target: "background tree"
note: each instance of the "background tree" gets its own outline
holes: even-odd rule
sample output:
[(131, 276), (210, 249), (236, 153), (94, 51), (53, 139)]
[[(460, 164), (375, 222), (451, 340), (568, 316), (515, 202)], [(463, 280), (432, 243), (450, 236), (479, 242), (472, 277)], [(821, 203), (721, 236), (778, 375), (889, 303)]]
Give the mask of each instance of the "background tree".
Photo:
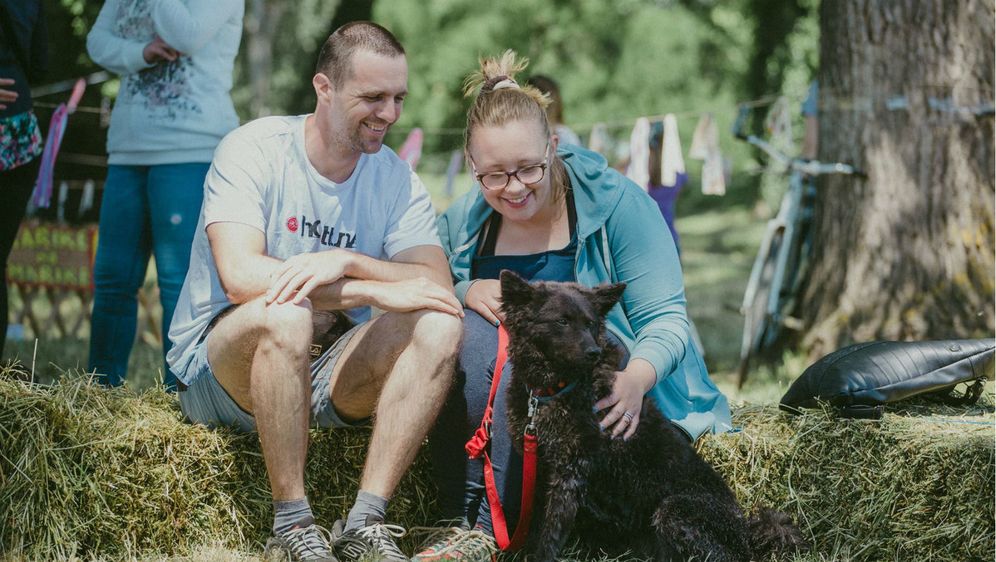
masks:
[(837, 0), (821, 3), (821, 33), (820, 160), (851, 161), (868, 172), (867, 182), (841, 176), (824, 179), (819, 190), (816, 253), (801, 311), (807, 327), (804, 343), (815, 353), (824, 353), (848, 342), (887, 339), (991, 337), (994, 329), (994, 117), (976, 115), (970, 110), (994, 100), (994, 0), (967, 0), (962, 2)]

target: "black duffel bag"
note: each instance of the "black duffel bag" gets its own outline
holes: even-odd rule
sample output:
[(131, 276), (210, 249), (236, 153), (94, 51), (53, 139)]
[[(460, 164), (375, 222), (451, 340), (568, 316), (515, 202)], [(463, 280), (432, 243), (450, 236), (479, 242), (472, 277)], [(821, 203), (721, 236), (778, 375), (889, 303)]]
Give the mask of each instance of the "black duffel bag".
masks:
[[(986, 381), (993, 375), (995, 340), (990, 339), (912, 342), (877, 341), (852, 345), (828, 354), (806, 369), (781, 399), (780, 409), (798, 414), (801, 408), (818, 408), (821, 401), (833, 405), (842, 417), (878, 419), (882, 416), (885, 404), (927, 393), (949, 404), (974, 404), (981, 395)], [(969, 383), (963, 394), (955, 394), (955, 387), (963, 383)]]

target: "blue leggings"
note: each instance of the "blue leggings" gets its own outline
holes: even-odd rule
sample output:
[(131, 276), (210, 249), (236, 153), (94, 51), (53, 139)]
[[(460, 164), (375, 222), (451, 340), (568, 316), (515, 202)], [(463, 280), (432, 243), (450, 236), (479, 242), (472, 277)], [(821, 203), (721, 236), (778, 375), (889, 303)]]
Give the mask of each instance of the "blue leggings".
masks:
[[(110, 165), (100, 211), (99, 237), (94, 269), (95, 289), (88, 370), (97, 372), (102, 382), (114, 386), (124, 384), (130, 354), (136, 335), (137, 313), (137, 294), (144, 281), (150, 255), (154, 253), (163, 314), (162, 325), (164, 358), (171, 346), (167, 336), (174, 309), (189, 265), (191, 247), (203, 200), (203, 185), (209, 163), (182, 163), (150, 166)], [(168, 389), (175, 390), (176, 378), (163, 361), (164, 383)]]
[[(465, 308), (463, 344), (460, 353), (457, 377), (429, 439), (429, 450), (433, 467), (433, 476), (439, 491), (438, 502), (442, 518), (460, 521), (465, 526), (476, 526), (493, 535), (490, 507), (485, 492), (483, 473), (483, 460), (468, 460), (463, 446), (480, 425), (490, 392), (497, 352), (497, 328), (474, 311)], [(492, 434), (490, 453), (496, 484), (511, 535), (518, 520), (521, 496), (522, 457), (514, 448), (508, 430), (507, 405), (507, 391), (513, 365), (509, 362), (504, 369), (494, 403)], [(622, 348), (621, 343), (612, 334), (607, 334), (610, 341)], [(628, 354), (624, 354), (622, 365), (628, 361)]]

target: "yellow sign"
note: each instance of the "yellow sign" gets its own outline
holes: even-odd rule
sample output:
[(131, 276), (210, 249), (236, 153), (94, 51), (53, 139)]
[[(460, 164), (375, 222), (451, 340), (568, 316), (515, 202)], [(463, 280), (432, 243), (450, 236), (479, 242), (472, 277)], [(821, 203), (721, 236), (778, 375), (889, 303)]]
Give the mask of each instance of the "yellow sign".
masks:
[(63, 226), (34, 221), (22, 223), (7, 264), (7, 282), (18, 285), (93, 291), (93, 260), (96, 248), (97, 225), (88, 225), (79, 227)]

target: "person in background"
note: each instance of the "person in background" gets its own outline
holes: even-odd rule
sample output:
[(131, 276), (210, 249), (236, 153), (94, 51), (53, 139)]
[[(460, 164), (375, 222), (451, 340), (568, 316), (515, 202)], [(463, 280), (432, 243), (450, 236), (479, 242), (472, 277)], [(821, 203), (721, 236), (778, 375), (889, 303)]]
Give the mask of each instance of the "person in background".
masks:
[(547, 115), (554, 133), (558, 135), (560, 144), (569, 144), (579, 146), (584, 146), (576, 133), (564, 123), (563, 108), (563, 102), (558, 83), (547, 75), (535, 74), (526, 82), (548, 96), (550, 102), (546, 109)]
[[(181, 0), (106, 0), (87, 38), (87, 51), (94, 62), (121, 76), (120, 88), (111, 117), (107, 146), (109, 164), (100, 213), (99, 238), (94, 267), (95, 289), (88, 370), (97, 373), (100, 381), (113, 386), (123, 384), (136, 330), (138, 292), (144, 281), (150, 254), (154, 254), (162, 309), (163, 357), (171, 347), (166, 335), (189, 264), (191, 245), (202, 202), (204, 180), (215, 149), (222, 138), (240, 124), (230, 97), (234, 61), (241, 41), (244, 0), (185, 1)], [(167, 388), (175, 391), (176, 377), (164, 363), (163, 381)]]
[(662, 121), (652, 122), (649, 140), (650, 155), (649, 162), (649, 177), (648, 192), (657, 204), (671, 234), (675, 246), (680, 254), (680, 242), (678, 233), (675, 226), (675, 210), (676, 202), (684, 186), (687, 182), (687, 174), (683, 173), (677, 174), (675, 185), (662, 185), (662, 165), (664, 127)]
[(40, 0), (0, 0), (0, 202), (0, 256), (4, 262), (0, 269), (0, 354), (4, 349), (8, 322), (8, 298), (6, 280), (6, 264), (37, 178), (43, 142), (38, 122), (33, 111), (29, 83), (36, 82), (44, 73), (48, 65), (46, 27), (42, 4)]
[[(609, 312), (606, 322), (608, 340), (625, 351), (611, 394), (596, 402), (606, 436), (622, 439), (630, 438), (639, 427), (644, 396), (649, 396), (666, 417), (692, 441), (704, 433), (731, 430), (729, 404), (710, 379), (701, 356), (690, 339), (681, 268), (675, 247), (657, 206), (642, 188), (609, 167), (602, 156), (575, 145), (561, 146), (544, 109), (550, 100), (533, 86), (521, 86), (514, 78), (528, 64), (509, 50), (502, 57), (482, 60), (480, 70), (467, 79), (466, 95), (477, 94), (466, 119), (465, 150), (479, 188), (454, 203), (439, 219), (440, 237), (449, 260), (458, 299), (465, 306), (464, 335), (455, 384), (428, 442), (442, 515), (453, 523), (449, 531), (423, 548), (413, 561), (484, 560), (495, 550), (494, 529), (488, 498), (484, 491), (482, 461), (468, 460), (463, 446), (479, 426), (489, 395), (497, 351), (498, 331), (502, 319), (499, 273), (506, 268), (531, 281), (576, 282), (588, 287), (610, 282), (627, 283), (621, 301)], [(507, 424), (506, 397), (512, 365), (506, 365), (495, 399), (490, 458), (507, 523), (518, 521), (523, 457), (514, 451)]]

